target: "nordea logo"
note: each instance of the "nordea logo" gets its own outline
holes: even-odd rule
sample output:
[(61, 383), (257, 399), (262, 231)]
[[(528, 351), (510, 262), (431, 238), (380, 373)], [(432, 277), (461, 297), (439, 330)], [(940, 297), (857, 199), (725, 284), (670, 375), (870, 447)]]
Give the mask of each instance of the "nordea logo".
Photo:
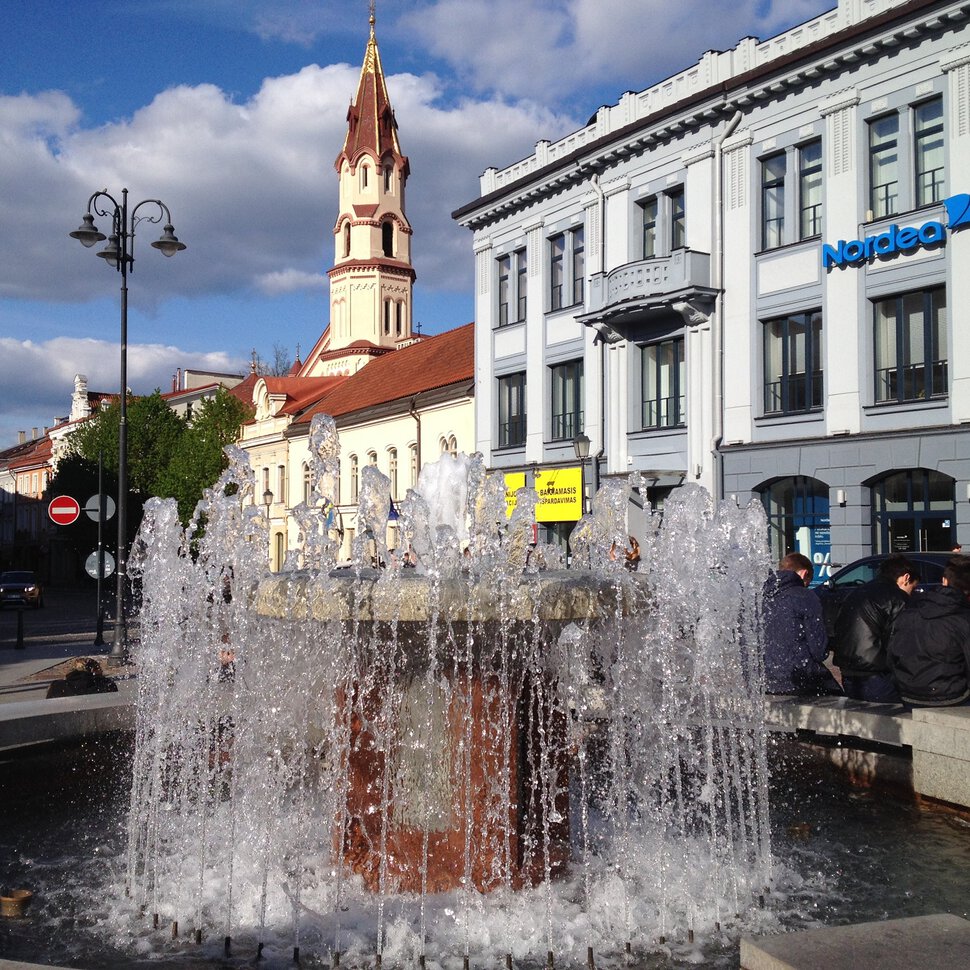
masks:
[[(822, 244), (822, 261), (825, 268), (862, 264), (878, 256), (889, 256), (944, 242), (946, 237), (945, 228), (941, 222), (931, 220), (918, 227), (900, 227), (894, 223), (885, 232), (859, 240), (839, 241), (837, 245)], [(970, 194), (960, 194), (946, 199), (943, 203), (947, 212), (947, 227), (950, 231), (970, 223)]]

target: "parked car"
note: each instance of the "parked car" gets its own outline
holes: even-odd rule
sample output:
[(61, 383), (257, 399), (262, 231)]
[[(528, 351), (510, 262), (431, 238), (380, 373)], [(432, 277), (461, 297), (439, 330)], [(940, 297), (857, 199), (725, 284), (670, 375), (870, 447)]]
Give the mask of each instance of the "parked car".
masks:
[[(855, 561), (843, 567), (814, 589), (822, 602), (824, 619), (829, 637), (833, 637), (836, 617), (843, 602), (854, 589), (876, 578), (882, 563), (888, 558), (890, 554), (874, 554)], [(945, 565), (953, 556), (954, 552), (927, 551), (923, 552), (908, 552), (903, 554), (920, 569), (920, 582), (912, 595), (918, 595), (925, 590), (940, 586)]]
[(8, 605), (29, 605), (36, 609), (43, 606), (43, 590), (32, 571), (6, 571), (0, 574), (0, 607)]

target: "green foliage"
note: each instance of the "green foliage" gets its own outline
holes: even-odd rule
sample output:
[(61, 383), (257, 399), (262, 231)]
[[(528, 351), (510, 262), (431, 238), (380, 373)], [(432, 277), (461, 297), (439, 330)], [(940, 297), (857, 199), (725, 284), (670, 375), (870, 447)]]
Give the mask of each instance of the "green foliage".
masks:
[(180, 517), (186, 524), (205, 489), (213, 485), (228, 463), (223, 449), (238, 439), (240, 425), (251, 417), (251, 408), (220, 387), (215, 397), (204, 400), (192, 418), (182, 437), (178, 448), (159, 482), (159, 495), (177, 498)]
[[(181, 419), (170, 409), (158, 390), (145, 397), (130, 397), (127, 406), (129, 490), (133, 497), (129, 517), (136, 527), (141, 518), (141, 506), (149, 496), (176, 497), (183, 522), (188, 521), (205, 488), (213, 485), (227, 464), (223, 451), (224, 446), (237, 440), (241, 424), (250, 417), (251, 410), (243, 403), (220, 387), (215, 397), (204, 400), (189, 421)], [(77, 460), (79, 468), (93, 466), (96, 474), (98, 455), (102, 451), (106, 478), (110, 475), (112, 494), (117, 492), (119, 405), (114, 403), (83, 424), (71, 438), (72, 464), (60, 463), (74, 472), (73, 458)]]

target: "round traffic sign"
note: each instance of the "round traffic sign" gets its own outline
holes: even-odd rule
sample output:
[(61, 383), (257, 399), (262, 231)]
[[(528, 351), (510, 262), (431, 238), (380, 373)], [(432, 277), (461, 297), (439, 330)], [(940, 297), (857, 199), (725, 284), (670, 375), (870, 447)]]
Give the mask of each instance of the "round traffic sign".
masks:
[[(86, 558), (84, 567), (87, 574), (93, 578), (97, 579), (99, 570), (99, 554), (96, 550)], [(103, 554), (104, 567), (102, 577), (103, 578), (107, 577), (113, 574), (115, 566), (115, 561), (113, 555), (106, 551)]]
[[(94, 494), (88, 499), (83, 510), (91, 520), (97, 522), (100, 516), (102, 495), (98, 494)], [(110, 495), (103, 495), (104, 507), (104, 521), (110, 520), (114, 515), (116, 508), (115, 502)]]
[(51, 520), (57, 525), (70, 525), (76, 521), (80, 513), (79, 503), (71, 496), (60, 496), (53, 499), (49, 504), (48, 513)]

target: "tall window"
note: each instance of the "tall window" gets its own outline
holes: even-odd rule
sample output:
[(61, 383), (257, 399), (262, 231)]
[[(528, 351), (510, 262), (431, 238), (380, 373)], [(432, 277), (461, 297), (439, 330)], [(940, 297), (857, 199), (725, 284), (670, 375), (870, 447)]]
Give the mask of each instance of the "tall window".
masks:
[(822, 229), (822, 144), (820, 139), (801, 146), (798, 150), (799, 204), (799, 239), (805, 239), (821, 235)]
[(657, 231), (659, 208), (659, 199), (655, 196), (646, 200), (641, 204), (642, 216), (642, 258), (647, 259), (652, 258), (658, 255), (657, 246)]
[(367, 189), (368, 185), (368, 177), (369, 171), (367, 165), (362, 165), (360, 172), (360, 189)]
[(395, 331), (397, 336), (401, 336), (403, 333), (403, 316), (404, 304), (400, 301), (395, 302)]
[(527, 270), (526, 249), (520, 249), (515, 254), (516, 278), (517, 320), (522, 321), (526, 320), (527, 298)]
[(641, 425), (643, 429), (671, 427), (684, 425), (686, 418), (684, 338), (679, 337), (658, 343), (646, 345), (641, 348), (642, 375), (641, 388)]
[(769, 249), (779, 247), (784, 243), (785, 215), (785, 184), (787, 161), (785, 153), (779, 153), (763, 160), (761, 164), (762, 176), (762, 249)]
[(870, 206), (874, 218), (880, 218), (897, 213), (899, 168), (898, 145), (899, 123), (898, 115), (892, 114), (871, 121), (869, 125), (869, 150)]
[(418, 449), (416, 444), (409, 445), (409, 470), (410, 488), (416, 487), (418, 476)]
[(277, 470), (278, 472), (277, 480), (278, 492), (277, 491), (278, 501), (285, 505), (287, 504), (286, 477), (286, 470), (285, 465), (279, 465)]
[(367, 456), (368, 460), (368, 464), (373, 467), (377, 467), (378, 462), (377, 457), (377, 452), (372, 450), (368, 452)]
[(917, 207), (939, 202), (943, 195), (944, 155), (943, 132), (943, 100), (939, 97), (917, 105), (914, 110), (914, 144)]
[(765, 393), (764, 407), (766, 413), (791, 413), (804, 412), (822, 406), (823, 392), (822, 356), (821, 348), (822, 315), (819, 310), (766, 321), (764, 327)]
[(567, 305), (566, 300), (570, 300), (572, 305), (583, 301), (585, 265), (584, 244), (584, 230), (581, 226), (550, 237), (550, 310), (557, 310)]
[(911, 292), (874, 303), (875, 371), (875, 398), (876, 402), (911, 401), (942, 397), (947, 394), (948, 364), (946, 333), (946, 295), (944, 287), (930, 290)]
[(355, 503), (359, 497), (359, 465), (357, 455), (351, 455), (349, 459), (350, 485), (350, 500)]
[(500, 448), (521, 446), (525, 443), (526, 433), (526, 373), (518, 373), (498, 378), (498, 444)]
[(552, 416), (551, 440), (572, 440), (583, 430), (584, 424), (583, 399), (583, 360), (577, 360), (551, 367)]
[(384, 193), (391, 193), (393, 188), (393, 169), (391, 165), (386, 165), (383, 170), (384, 180)]
[(584, 291), (585, 267), (584, 238), (584, 227), (578, 227), (572, 234), (572, 304), (578, 304), (583, 301)]
[(448, 454), (453, 457), (457, 457), (457, 441), (455, 435), (445, 437), (443, 436), (440, 440), (440, 450), (442, 455)]
[(308, 463), (303, 463), (303, 503), (309, 503), (311, 490), (311, 475), (310, 468)]
[(686, 247), (685, 200), (684, 190), (682, 187), (667, 193), (670, 207), (670, 250)]
[(498, 260), (498, 323), (499, 327), (506, 326), (509, 322), (510, 277), (511, 265), (511, 256), (505, 255)]
[(824, 581), (826, 556), (830, 549), (829, 486), (822, 481), (804, 476), (796, 476), (777, 480), (759, 493), (768, 517), (769, 539), (773, 560), (777, 562), (788, 553), (799, 552), (822, 565), (818, 566), (812, 582)]
[(390, 258), (394, 256), (394, 227), (392, 221), (388, 220), (383, 222), (381, 227), (382, 233), (382, 251), (384, 256)]
[(391, 299), (385, 299), (383, 302), (383, 330), (384, 334), (389, 335), (391, 331), (392, 303)]
[(351, 246), (351, 227), (349, 222), (344, 224), (343, 233), (343, 253), (344, 257), (349, 257)]
[(398, 478), (398, 453), (396, 448), (390, 448), (388, 455), (389, 459), (388, 466), (390, 485), (390, 491), (391, 497), (395, 499), (399, 497), (398, 487), (399, 483)]

